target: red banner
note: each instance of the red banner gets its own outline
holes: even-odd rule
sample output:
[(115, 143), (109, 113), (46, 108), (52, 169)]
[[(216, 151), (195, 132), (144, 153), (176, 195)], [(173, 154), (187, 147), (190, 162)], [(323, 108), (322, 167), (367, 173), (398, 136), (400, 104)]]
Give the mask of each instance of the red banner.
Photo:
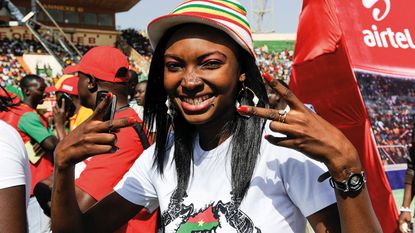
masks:
[(415, 1), (411, 0), (400, 0), (396, 1), (388, 0), (349, 0), (347, 1), (335, 1), (337, 8), (336, 12), (345, 38), (352, 66), (355, 68), (393, 75), (415, 77), (415, 18), (414, 13), (415, 5)]

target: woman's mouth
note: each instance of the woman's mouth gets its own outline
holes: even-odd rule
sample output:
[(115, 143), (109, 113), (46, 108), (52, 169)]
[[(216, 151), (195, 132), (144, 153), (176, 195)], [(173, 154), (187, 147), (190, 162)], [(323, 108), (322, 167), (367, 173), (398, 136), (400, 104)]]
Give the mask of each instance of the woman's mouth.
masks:
[(193, 97), (182, 97), (180, 98), (182, 107), (185, 112), (197, 112), (204, 111), (210, 108), (211, 105), (215, 97), (213, 96), (207, 95), (203, 95), (205, 96)]

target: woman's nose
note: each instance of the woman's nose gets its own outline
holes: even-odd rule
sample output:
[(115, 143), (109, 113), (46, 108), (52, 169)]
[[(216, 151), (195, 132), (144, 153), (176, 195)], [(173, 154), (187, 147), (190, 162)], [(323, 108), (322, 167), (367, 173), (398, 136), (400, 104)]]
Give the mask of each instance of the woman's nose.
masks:
[(189, 90), (194, 90), (203, 85), (203, 81), (201, 77), (193, 70), (192, 70), (185, 73), (181, 83), (182, 88)]

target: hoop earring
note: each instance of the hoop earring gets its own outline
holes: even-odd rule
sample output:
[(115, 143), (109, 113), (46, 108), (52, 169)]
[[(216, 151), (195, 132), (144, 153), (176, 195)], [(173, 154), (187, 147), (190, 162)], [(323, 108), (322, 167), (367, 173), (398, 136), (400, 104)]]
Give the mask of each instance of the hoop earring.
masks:
[(171, 98), (167, 96), (167, 98), (165, 104), (167, 108), (167, 113), (170, 118), (173, 119), (174, 116), (176, 112), (174, 106), (174, 105), (170, 99)]
[[(250, 105), (253, 103), (255, 107), (256, 107), (259, 101), (259, 99), (256, 95), (254, 91), (248, 87), (247, 88), (244, 84), (244, 82), (242, 82), (242, 87), (237, 96), (236, 103), (237, 104), (235, 104), (237, 108), (241, 106), (242, 104), (246, 104)], [(250, 100), (249, 101), (250, 96), (248, 95), (250, 95), (252, 96)]]

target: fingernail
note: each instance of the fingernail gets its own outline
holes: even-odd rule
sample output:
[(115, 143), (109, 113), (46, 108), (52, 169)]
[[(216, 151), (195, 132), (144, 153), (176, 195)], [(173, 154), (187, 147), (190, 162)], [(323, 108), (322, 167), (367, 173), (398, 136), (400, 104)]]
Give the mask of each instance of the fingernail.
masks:
[(114, 153), (118, 151), (119, 149), (120, 148), (116, 146), (112, 146), (112, 148), (110, 152), (110, 153)]
[(247, 106), (241, 106), (237, 108), (237, 111), (241, 113), (248, 113), (249, 109)]
[(107, 99), (108, 98), (112, 97), (112, 92), (108, 92), (106, 95)]
[(131, 116), (128, 120), (129, 125), (130, 124), (134, 124), (136, 121), (136, 119), (132, 117)]
[(261, 75), (263, 76), (262, 77), (269, 82), (271, 82), (273, 79), (272, 75), (268, 74), (270, 73), (265, 73)]
[(115, 137), (114, 141), (114, 145), (116, 145), (118, 140), (118, 138), (116, 134), (114, 133), (113, 133)]
[(267, 140), (272, 136), (268, 134), (265, 134), (264, 138)]

